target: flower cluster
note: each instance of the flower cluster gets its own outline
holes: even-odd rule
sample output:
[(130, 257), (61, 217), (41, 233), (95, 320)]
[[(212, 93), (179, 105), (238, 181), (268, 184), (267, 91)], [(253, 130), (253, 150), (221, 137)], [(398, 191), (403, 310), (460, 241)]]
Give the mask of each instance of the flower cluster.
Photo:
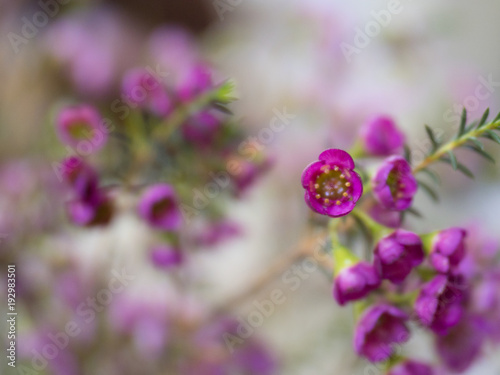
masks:
[[(355, 145), (350, 152), (334, 149), (323, 151), (318, 160), (307, 166), (302, 175), (306, 203), (315, 212), (332, 218), (329, 225), (332, 244), (335, 277), (333, 291), (334, 298), (341, 305), (353, 302), (356, 320), (353, 345), (356, 353), (372, 362), (386, 362), (387, 374), (435, 374), (439, 371), (460, 372), (468, 368), (481, 353), (481, 349), (486, 342), (498, 342), (499, 322), (492, 319), (492, 313), (498, 313), (500, 281), (498, 277), (500, 246), (491, 246), (487, 258), (491, 263), (486, 266), (483, 252), (477, 239), (471, 239), (466, 228), (454, 227), (420, 235), (403, 227), (403, 213), (414, 212), (413, 199), (419, 186), (416, 175), (425, 169), (442, 151), (437, 143), (429, 156), (419, 165), (412, 167), (407, 159), (400, 154), (403, 148), (404, 136), (391, 119), (384, 116), (370, 120), (362, 126), (360, 133), (361, 143)], [(411, 321), (417, 323), (417, 329), (424, 330), (433, 336), (440, 361), (436, 363), (424, 363), (405, 357), (400, 347), (411, 338)], [(340, 242), (340, 238), (354, 236), (357, 232), (351, 228), (357, 223), (368, 236), (364, 260)], [(463, 140), (460, 138), (441, 148), (449, 150), (459, 146)], [(498, 128), (498, 122), (486, 124), (484, 119), (474, 126)], [(354, 219), (340, 223), (337, 218), (348, 215)], [(387, 157), (380, 164), (377, 157)], [(370, 162), (375, 164), (375, 168), (368, 168)], [(351, 154), (357, 158), (356, 165)], [(354, 171), (357, 165), (359, 173)]]

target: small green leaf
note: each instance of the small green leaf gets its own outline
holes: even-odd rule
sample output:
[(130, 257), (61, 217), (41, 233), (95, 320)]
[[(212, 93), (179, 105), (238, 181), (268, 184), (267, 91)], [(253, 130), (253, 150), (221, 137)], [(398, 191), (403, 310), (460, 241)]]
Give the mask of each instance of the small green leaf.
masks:
[(475, 137), (470, 137), (468, 140), (472, 142), (478, 149), (483, 150), (484, 150), (484, 145)]
[(214, 101), (217, 102), (224, 104), (228, 104), (238, 99), (237, 98), (234, 93), (235, 89), (235, 85), (234, 81), (230, 80), (227, 80), (220, 85), (217, 90), (214, 97)]
[(439, 197), (437, 193), (427, 184), (419, 180), (418, 183), (420, 187), (424, 189), (424, 190), (433, 200), (437, 202), (439, 201)]
[(496, 163), (494, 158), (488, 153), (482, 149), (477, 148), (473, 146), (468, 145), (464, 146), (464, 147), (473, 151), (477, 153), (494, 164)]
[(450, 158), (451, 164), (454, 170), (457, 170), (457, 160), (453, 152), (451, 150), (447, 152)]
[(438, 174), (432, 170), (427, 168), (423, 169), (420, 171), (426, 174), (438, 185), (442, 184)]
[(500, 112), (499, 112), (493, 121), (493, 123), (500, 121)]
[(425, 128), (428, 136), (431, 141), (433, 147), (432, 152), (434, 152), (438, 149), (439, 145), (439, 144), (435, 138), (435, 136), (432, 129), (427, 125), (425, 125)]
[(411, 163), (411, 151), (410, 147), (406, 144), (404, 146), (404, 157), (407, 161), (410, 165)]
[(486, 124), (487, 119), (489, 115), (489, 108), (487, 108), (484, 113), (479, 122), (477, 126), (477, 128), (480, 128)]
[(500, 144), (500, 136), (499, 136), (491, 130), (487, 130), (485, 133), (484, 137), (491, 140), (496, 142), (496, 143)]
[[(471, 179), (474, 179), (474, 176), (472, 172), (464, 165), (457, 161), (457, 170), (461, 172)], [(451, 160), (447, 158), (443, 157), (438, 160), (450, 164), (452, 164)]]
[(230, 110), (225, 106), (219, 103), (213, 103), (212, 106), (213, 108), (218, 110), (228, 115), (233, 115), (233, 112)]
[(416, 209), (412, 207), (408, 209), (404, 212), (408, 212), (407, 213), (417, 217), (419, 218), (423, 218), (423, 215)]
[(464, 133), (467, 120), (467, 112), (465, 106), (462, 111), (461, 118), (458, 135), (457, 134), (457, 138), (461, 137)]

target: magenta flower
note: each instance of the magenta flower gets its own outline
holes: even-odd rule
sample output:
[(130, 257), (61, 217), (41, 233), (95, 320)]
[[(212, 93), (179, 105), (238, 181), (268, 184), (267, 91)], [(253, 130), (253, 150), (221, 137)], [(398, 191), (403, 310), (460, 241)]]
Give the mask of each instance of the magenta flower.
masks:
[(172, 186), (160, 183), (149, 187), (147, 189), (142, 196), (138, 207), (138, 211), (141, 217), (153, 227), (159, 229), (174, 231), (179, 229), (182, 224), (182, 217), (178, 206), (177, 197)]
[(460, 277), (451, 275), (448, 277), (444, 275), (438, 275), (424, 285), (415, 303), (414, 309), (421, 323), (440, 335), (445, 335), (451, 327), (455, 326), (461, 319), (463, 312), (463, 308), (461, 303), (465, 296)]
[(232, 180), (234, 184), (235, 190), (235, 195), (240, 196), (248, 190), (255, 182), (259, 178), (265, 173), (269, 170), (273, 163), (273, 161), (269, 158), (266, 157), (260, 160), (252, 161), (244, 159), (231, 159), (239, 164), (238, 165), (236, 173), (232, 176)]
[(481, 321), (474, 317), (468, 317), (463, 319), (458, 325), (452, 328), (446, 336), (437, 336), (436, 341), (437, 351), (447, 368), (455, 372), (464, 372), (474, 362), (481, 353), (481, 349), (485, 338), (485, 334), (482, 328)]
[(122, 87), (122, 93), (127, 100), (131, 104), (150, 111), (152, 113), (160, 117), (164, 117), (168, 115), (172, 108), (172, 104), (161, 82), (152, 74), (148, 70), (141, 68), (136, 68), (127, 72), (123, 80)]
[(373, 266), (366, 262), (360, 262), (354, 265), (349, 266), (341, 270), (335, 277), (333, 295), (337, 302), (341, 305), (343, 305), (350, 301), (361, 299), (380, 286), (381, 279)]
[(311, 209), (323, 215), (327, 215), (331, 217), (338, 217), (346, 215), (353, 210), (363, 191), (363, 186), (360, 176), (354, 171), (355, 165), (353, 159), (347, 152), (339, 149), (330, 149), (322, 152), (319, 156), (319, 160), (308, 165), (305, 169), (302, 175), (302, 185), (305, 190), (305, 201)]
[(102, 118), (95, 108), (87, 105), (81, 105), (79, 106), (67, 107), (61, 110), (57, 116), (56, 121), (56, 129), (59, 139), (65, 144), (77, 148), (77, 151), (90, 154), (99, 150), (106, 144), (108, 136), (108, 131), (103, 124)]
[(402, 218), (402, 213), (398, 211), (389, 210), (381, 204), (375, 199), (371, 199), (369, 204), (366, 209), (370, 217), (378, 223), (390, 228), (398, 228), (401, 226)]
[(407, 360), (400, 363), (395, 366), (391, 369), (387, 375), (434, 375), (434, 371), (432, 367), (426, 364), (418, 362), (411, 360)]
[(354, 335), (354, 348), (357, 353), (367, 358), (372, 362), (377, 362), (386, 360), (393, 354), (394, 350), (393, 345), (406, 342), (409, 338), (410, 332), (406, 325), (408, 317), (406, 313), (399, 309), (393, 306), (385, 304), (378, 304), (370, 307), (364, 312), (357, 324)]
[(467, 234), (467, 232), (463, 229), (454, 227), (441, 231), (434, 237), (430, 256), (430, 260), (433, 267), (438, 271), (446, 274), (451, 268), (459, 265), (465, 255), (465, 249), (464, 240)]
[(62, 163), (62, 176), (75, 194), (75, 198), (69, 202), (67, 206), (68, 214), (73, 223), (83, 226), (100, 225), (107, 224), (111, 219), (113, 212), (113, 204), (111, 200), (103, 190), (98, 187), (98, 175), (91, 167), (82, 160), (76, 157), (72, 157), (65, 159)]
[(243, 232), (241, 227), (236, 223), (229, 220), (222, 220), (208, 223), (196, 233), (194, 233), (193, 237), (193, 241), (194, 245), (201, 247), (211, 247), (215, 246), (228, 239), (240, 236)]
[(177, 89), (177, 95), (179, 99), (183, 102), (189, 102), (193, 100), (200, 95), (209, 90), (213, 87), (211, 72), (208, 66), (201, 64), (199, 64), (194, 66), (184, 79), (179, 85)]
[(386, 159), (382, 165), (377, 171), (372, 179), (373, 191), (375, 198), (385, 207), (392, 210), (402, 211), (407, 209), (412, 205), (413, 198), (417, 191), (418, 185), (416, 180), (412, 173), (411, 167), (405, 159), (399, 156), (393, 156)]
[(167, 268), (180, 265), (183, 261), (183, 256), (181, 252), (177, 249), (167, 245), (159, 245), (151, 249), (150, 255), (152, 263), (156, 266), (160, 268)]
[(374, 251), (374, 265), (382, 279), (387, 279), (394, 283), (401, 283), (406, 278), (413, 268), (421, 264), (424, 258), (423, 246), (420, 237), (414, 233), (405, 230), (399, 229), (379, 241)]
[(209, 111), (201, 111), (188, 119), (182, 127), (182, 130), (184, 137), (195, 145), (210, 146), (214, 138), (221, 125), (221, 120)]
[(360, 135), (365, 149), (369, 154), (379, 156), (389, 156), (400, 152), (405, 141), (404, 135), (397, 127), (391, 118), (383, 116), (379, 116), (372, 119), (363, 125), (360, 130)]

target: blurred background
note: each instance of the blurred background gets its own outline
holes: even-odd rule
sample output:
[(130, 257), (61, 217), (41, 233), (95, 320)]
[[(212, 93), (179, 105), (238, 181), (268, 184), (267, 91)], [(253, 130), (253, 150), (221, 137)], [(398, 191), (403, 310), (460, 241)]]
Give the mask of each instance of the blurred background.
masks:
[[(65, 355), (59, 354), (57, 364), (36, 372), (44, 374), (157, 374), (176, 374), (160, 368), (163, 346), (176, 327), (162, 321), (173, 309), (188, 320), (205, 314), (207, 306), (218, 306), (242, 291), (279, 258), (284, 257), (303, 237), (309, 216), (299, 181), (302, 169), (327, 147), (350, 148), (362, 123), (375, 114), (388, 114), (404, 129), (416, 160), (428, 149), (423, 123), (449, 135), (456, 131), (462, 107), (467, 107), (470, 118), (479, 117), (486, 107), (499, 111), (500, 51), (496, 46), (500, 32), (500, 3), (494, 0), (466, 1), (372, 1), (368, 4), (331, 0), (290, 0), (88, 1), (0, 1), (0, 162), (3, 166), (0, 181), (0, 227), (3, 235), (16, 238), (16, 265), (23, 299), (37, 301), (21, 307), (18, 323), (18, 363), (29, 362), (47, 331), (57, 332), (78, 305), (100, 289), (94, 283), (97, 274), (109, 280), (111, 267), (126, 267), (135, 277), (112, 303), (98, 312), (99, 321), (86, 326)], [(67, 99), (97, 103), (119, 97), (121, 75), (130, 68), (147, 63), (154, 32), (165, 25), (185, 30), (200, 55), (214, 67), (218, 81), (231, 77), (235, 80), (239, 100), (230, 106), (246, 133), (259, 139), (264, 152), (273, 159), (273, 167), (243, 198), (227, 202), (228, 215), (243, 228), (242, 235), (194, 255), (187, 272), (197, 280), (197, 290), (180, 293), (165, 272), (152, 269), (139, 250), (148, 240), (148, 230), (127, 214), (105, 229), (80, 230), (69, 227), (49, 239), (37, 237), (37, 233), (55, 233), (58, 187), (47, 188), (52, 163), (65, 155), (64, 147), (53, 149), (53, 106)], [(319, 269), (301, 278), (297, 288), (282, 274), (259, 288), (258, 292), (231, 308), (235, 319), (246, 319), (274, 290), (283, 291), (284, 299), (251, 335), (263, 344), (276, 370), (247, 373), (310, 374), (364, 373), (367, 364), (355, 357), (351, 347), (352, 310), (339, 308), (331, 297), (331, 280)], [(498, 237), (499, 169), (466, 152), (460, 156), (478, 174), (474, 182), (446, 167), (437, 167), (443, 181), (439, 206), (420, 193), (416, 203), (425, 218), (411, 218), (409, 223), (417, 232), (458, 225), (473, 225)], [(148, 317), (135, 328), (135, 346), (121, 350), (115, 339), (100, 334), (103, 324), (120, 332), (138, 321), (134, 314)], [(500, 374), (500, 352), (488, 348), (483, 359), (466, 373), (474, 374)], [(415, 336), (407, 349), (419, 358), (433, 358), (425, 337)], [(183, 65), (182, 41), (169, 40), (165, 48), (172, 48), (171, 61)], [(288, 114), (281, 130), (263, 133), (278, 115)], [(182, 372), (188, 374), (216, 374), (205, 367)], [(7, 331), (2, 317), (0, 332)], [(226, 374), (248, 374), (237, 370)]]

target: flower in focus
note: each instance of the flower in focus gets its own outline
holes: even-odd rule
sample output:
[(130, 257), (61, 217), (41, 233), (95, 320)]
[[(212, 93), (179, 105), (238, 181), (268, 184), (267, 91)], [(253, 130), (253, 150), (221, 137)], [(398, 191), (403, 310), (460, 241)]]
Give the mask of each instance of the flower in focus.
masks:
[(481, 328), (481, 322), (473, 317), (465, 317), (457, 326), (453, 327), (447, 335), (443, 336), (437, 336), (436, 341), (437, 351), (447, 368), (455, 372), (462, 372), (467, 369), (480, 354), (484, 338), (484, 332)]
[(381, 167), (377, 171), (372, 180), (373, 190), (374, 195), (379, 202), (388, 209), (400, 211), (408, 209), (412, 205), (413, 198), (417, 191), (418, 185), (416, 180), (412, 173), (411, 165), (402, 157), (398, 156), (392, 156), (385, 160)]
[(354, 335), (354, 347), (357, 353), (364, 356), (372, 362), (377, 362), (386, 360), (393, 354), (394, 350), (392, 346), (393, 344), (406, 342), (409, 338), (410, 332), (405, 323), (408, 318), (407, 314), (396, 307), (385, 304), (380, 304), (369, 307), (364, 313), (357, 324)]
[(160, 117), (164, 117), (168, 115), (172, 108), (171, 101), (161, 83), (154, 75), (147, 70), (142, 68), (136, 68), (127, 72), (123, 80), (122, 87), (122, 93), (129, 103), (140, 108), (148, 109), (152, 113)]
[(177, 89), (177, 95), (179, 99), (183, 102), (189, 102), (196, 98), (196, 97), (212, 88), (213, 84), (212, 80), (211, 71), (207, 65), (201, 64), (196, 64), (190, 71), (179, 85)]
[(387, 375), (433, 375), (434, 371), (432, 367), (426, 364), (418, 362), (411, 360), (407, 360), (398, 364), (391, 369)]
[(360, 262), (346, 267), (336, 274), (333, 293), (336, 300), (341, 306), (350, 301), (361, 299), (380, 286), (381, 280), (374, 267), (370, 264), (366, 262)]
[(221, 123), (220, 119), (209, 111), (201, 111), (188, 119), (182, 127), (182, 131), (185, 138), (196, 145), (200, 145), (209, 146), (220, 127)]
[(451, 268), (459, 265), (465, 255), (465, 249), (464, 240), (467, 234), (466, 230), (459, 228), (449, 228), (436, 234), (433, 240), (430, 256), (430, 261), (433, 267), (438, 271), (446, 274)]
[(183, 261), (183, 257), (181, 251), (170, 246), (166, 245), (159, 245), (161, 246), (156, 246), (151, 249), (150, 256), (152, 263), (156, 266), (160, 268), (167, 268), (176, 266), (180, 265)]
[(338, 217), (343, 216), (352, 211), (363, 192), (363, 185), (360, 177), (354, 170), (355, 166), (352, 158), (347, 152), (337, 149), (330, 149), (323, 152), (319, 155), (319, 160), (308, 165), (305, 169), (302, 175), (302, 185), (305, 190), (305, 200), (309, 207), (316, 212), (333, 217)]
[(374, 252), (374, 265), (382, 279), (387, 279), (394, 283), (401, 283), (411, 271), (415, 267), (421, 264), (424, 258), (424, 254), (421, 240), (419, 236), (414, 233), (400, 229), (381, 239), (376, 246)]
[(102, 117), (96, 109), (88, 105), (81, 105), (63, 108), (56, 117), (56, 129), (59, 139), (65, 144), (77, 148), (80, 152), (80, 148), (84, 148), (86, 153), (94, 152), (100, 149), (106, 144), (108, 136), (108, 132), (103, 124)]
[(360, 135), (365, 149), (369, 154), (379, 156), (389, 156), (397, 153), (401, 150), (405, 140), (404, 134), (399, 130), (391, 118), (383, 116), (379, 116), (372, 119), (363, 125), (360, 131)]
[(141, 197), (138, 208), (138, 212), (143, 219), (149, 223), (152, 227), (169, 231), (174, 231), (180, 228), (182, 221), (182, 216), (178, 206), (177, 197), (172, 186), (161, 183), (148, 187)]
[(437, 275), (423, 286), (415, 303), (415, 311), (421, 323), (428, 327), (438, 334), (443, 335), (447, 333), (450, 328), (458, 324), (463, 314), (463, 308), (461, 304), (465, 293), (461, 290), (460, 277), (451, 275), (448, 277), (444, 275)]

